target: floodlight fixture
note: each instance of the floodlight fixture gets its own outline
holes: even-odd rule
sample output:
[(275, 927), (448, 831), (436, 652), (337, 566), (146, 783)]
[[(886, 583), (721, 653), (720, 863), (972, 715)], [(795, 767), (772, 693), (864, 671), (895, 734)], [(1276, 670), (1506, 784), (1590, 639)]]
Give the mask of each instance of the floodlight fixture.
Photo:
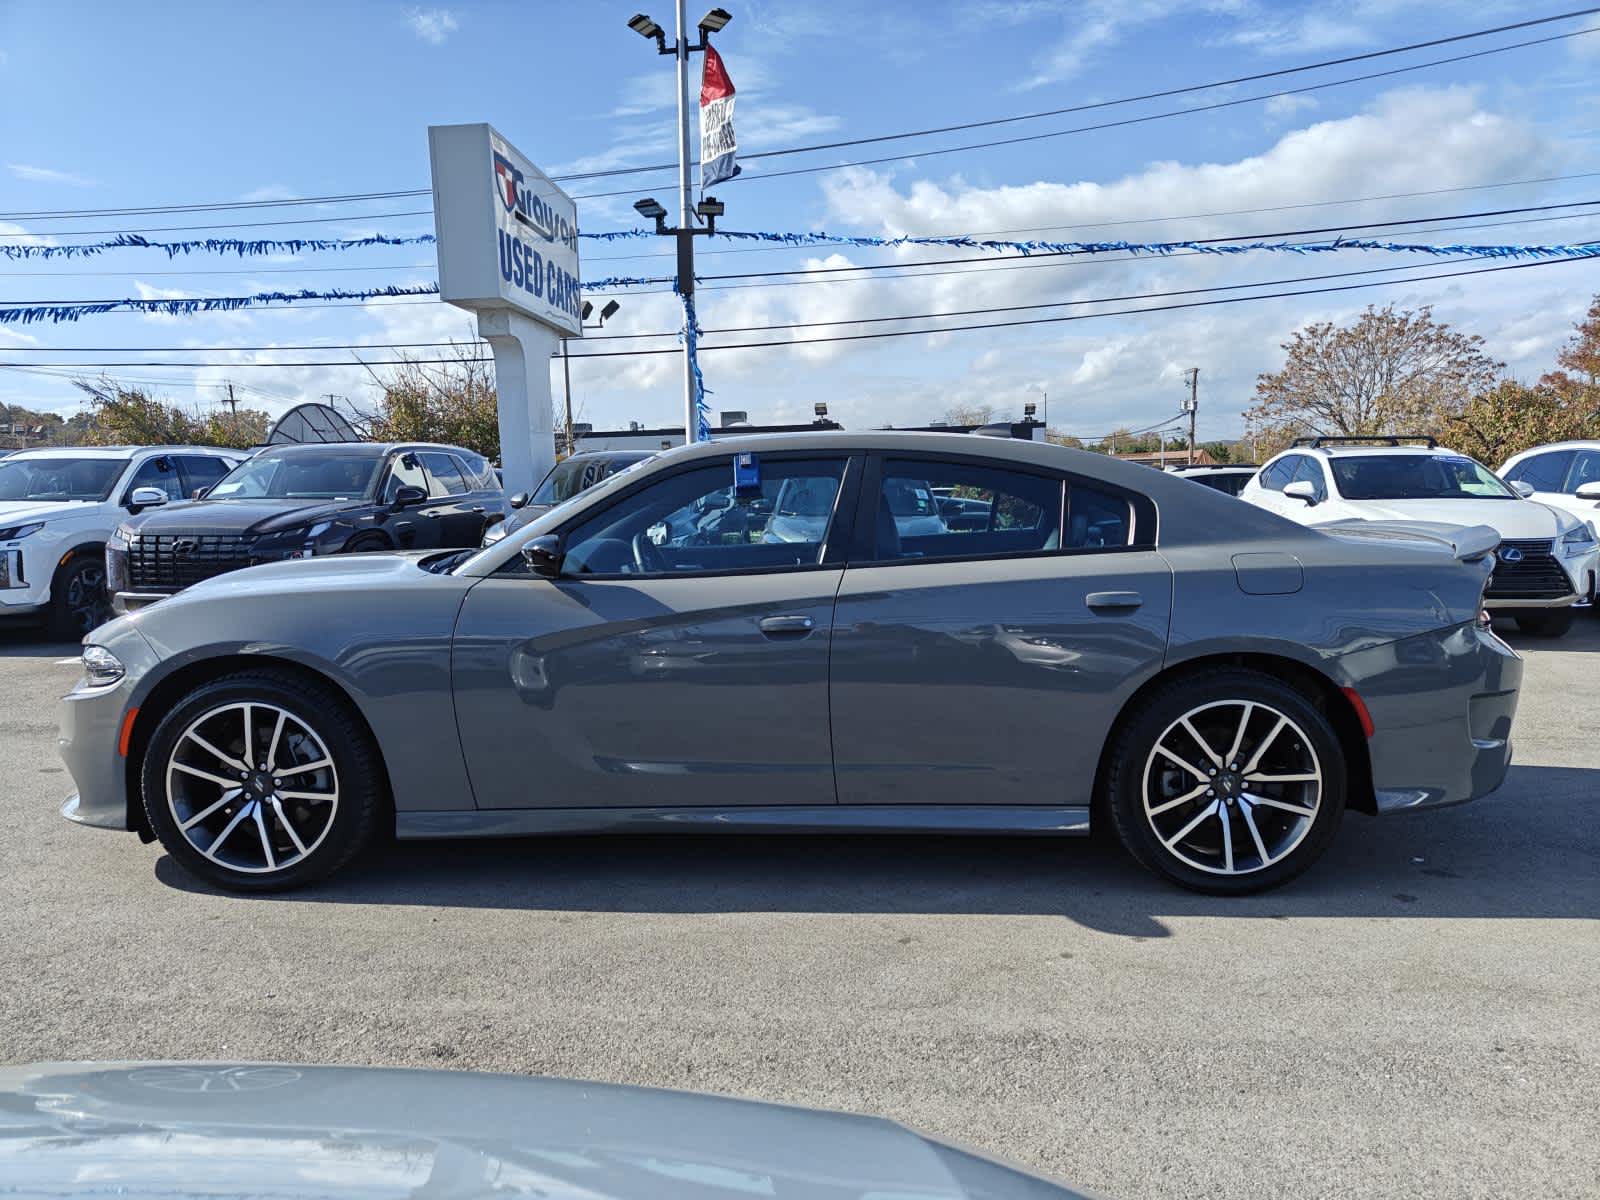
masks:
[(581, 320), (587, 321), (593, 310), (593, 305), (588, 301), (584, 301), (581, 308)]
[(666, 216), (666, 210), (654, 197), (648, 197), (635, 202), (633, 207), (643, 217), (648, 220), (660, 220)]
[(724, 9), (719, 7), (712, 9), (703, 16), (698, 25), (703, 34), (718, 33), (732, 20), (732, 15)]
[(602, 323), (614, 315), (620, 308), (620, 303), (614, 299), (607, 302), (600, 311), (600, 320)]
[(663, 32), (660, 26), (645, 14), (639, 13), (630, 18), (627, 23), (628, 27), (643, 37), (652, 39)]

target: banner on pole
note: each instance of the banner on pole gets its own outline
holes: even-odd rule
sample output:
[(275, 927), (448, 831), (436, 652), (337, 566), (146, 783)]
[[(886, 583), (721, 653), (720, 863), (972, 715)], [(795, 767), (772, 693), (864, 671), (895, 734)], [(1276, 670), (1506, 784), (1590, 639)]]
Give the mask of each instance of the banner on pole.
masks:
[(739, 175), (741, 170), (736, 160), (737, 146), (733, 123), (735, 89), (720, 56), (715, 49), (707, 44), (704, 54), (700, 99), (701, 113), (700, 157), (702, 174), (701, 191)]

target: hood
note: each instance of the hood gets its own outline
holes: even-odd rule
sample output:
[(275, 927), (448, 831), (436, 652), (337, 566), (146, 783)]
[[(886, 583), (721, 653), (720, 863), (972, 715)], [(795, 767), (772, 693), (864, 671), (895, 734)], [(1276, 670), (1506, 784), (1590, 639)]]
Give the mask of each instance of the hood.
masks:
[(1555, 538), (1563, 526), (1551, 508), (1532, 500), (1509, 499), (1447, 499), (1350, 501), (1364, 519), (1406, 522), (1425, 522), (1464, 526), (1488, 525), (1506, 539), (1524, 539)]
[(0, 526), (10, 526), (38, 520), (45, 520), (94, 506), (94, 501), (59, 501), (43, 502), (31, 500), (0, 501)]
[(344, 513), (368, 509), (373, 505), (370, 500), (239, 499), (206, 500), (172, 503), (146, 511), (130, 523), (137, 532), (145, 533), (269, 534), (329, 519)]
[(1066, 1200), (1083, 1195), (1033, 1174), (933, 1140), (886, 1120), (689, 1093), (562, 1080), (448, 1071), (203, 1063), (84, 1063), (0, 1068), (0, 1157), (11, 1189), (66, 1198), (125, 1194), (165, 1196), (269, 1195), (291, 1200), (353, 1196), (560, 1197), (588, 1200), (649, 1200), (751, 1194), (853, 1200), (868, 1194), (914, 1195), (925, 1200)]

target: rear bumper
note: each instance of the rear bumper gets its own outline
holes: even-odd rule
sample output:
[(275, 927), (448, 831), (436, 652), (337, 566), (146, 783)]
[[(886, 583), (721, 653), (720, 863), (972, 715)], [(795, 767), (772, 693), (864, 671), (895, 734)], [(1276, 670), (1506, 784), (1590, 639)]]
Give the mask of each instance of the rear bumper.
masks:
[(1382, 813), (1459, 804), (1486, 796), (1501, 785), (1511, 760), (1511, 732), (1523, 671), (1523, 660), (1498, 637), (1472, 623), (1357, 652), (1339, 660), (1372, 716), (1374, 731), (1368, 742), (1377, 811)]

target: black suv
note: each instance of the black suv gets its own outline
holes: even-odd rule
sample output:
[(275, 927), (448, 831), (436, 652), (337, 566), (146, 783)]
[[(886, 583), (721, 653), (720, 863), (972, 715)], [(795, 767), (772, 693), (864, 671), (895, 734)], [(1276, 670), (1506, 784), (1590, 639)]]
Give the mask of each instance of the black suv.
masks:
[(218, 574), (264, 562), (350, 552), (479, 546), (486, 525), (501, 520), (507, 509), (494, 471), (482, 456), (458, 447), (416, 443), (343, 443), (268, 447), (195, 496), (195, 500), (151, 507), (115, 530), (107, 545), (107, 584), (117, 611), (128, 611)]

